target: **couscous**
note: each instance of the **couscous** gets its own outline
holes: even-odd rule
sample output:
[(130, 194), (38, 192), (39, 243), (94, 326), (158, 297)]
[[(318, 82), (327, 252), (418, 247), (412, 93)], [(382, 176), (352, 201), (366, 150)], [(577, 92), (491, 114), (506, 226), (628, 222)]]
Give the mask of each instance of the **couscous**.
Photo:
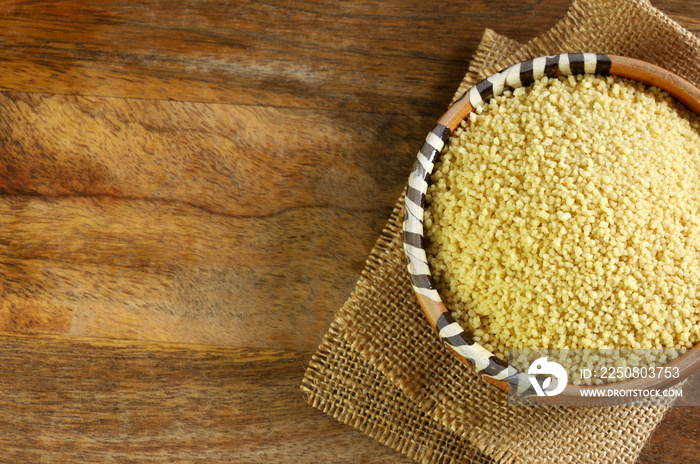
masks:
[(431, 175), (424, 221), (430, 268), (442, 298), (455, 317), (487, 349), (504, 358), (509, 348), (688, 348), (700, 340), (700, 119), (663, 91), (621, 78), (588, 75), (544, 79), (494, 98), (477, 114), (473, 114), (456, 130)]

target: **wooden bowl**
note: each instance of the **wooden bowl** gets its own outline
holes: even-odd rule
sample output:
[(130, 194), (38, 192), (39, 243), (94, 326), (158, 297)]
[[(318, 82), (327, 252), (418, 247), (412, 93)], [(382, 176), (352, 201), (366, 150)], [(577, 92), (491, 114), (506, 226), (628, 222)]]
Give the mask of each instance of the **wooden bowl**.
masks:
[[(673, 73), (650, 63), (626, 57), (601, 54), (571, 53), (534, 58), (514, 65), (481, 81), (461, 96), (439, 120), (427, 137), (415, 163), (409, 180), (405, 201), (405, 214), (403, 226), (403, 241), (411, 283), (420, 304), (429, 322), (450, 351), (460, 360), (471, 367), (487, 381), (506, 391), (516, 390), (527, 396), (535, 396), (526, 374), (518, 371), (474, 341), (452, 317), (436, 290), (427, 261), (422, 222), (428, 183), (436, 161), (452, 133), (468, 115), (508, 88), (512, 89), (528, 85), (545, 76), (553, 77), (583, 74), (613, 75), (638, 81), (665, 90), (692, 111), (700, 115), (700, 89)], [(682, 376), (673, 379), (657, 378), (638, 379), (597, 386), (574, 386), (570, 384), (557, 396), (537, 398), (545, 402), (567, 405), (587, 404), (580, 390), (587, 389), (663, 389), (687, 377), (700, 369), (700, 342), (684, 354), (665, 366), (678, 368)]]

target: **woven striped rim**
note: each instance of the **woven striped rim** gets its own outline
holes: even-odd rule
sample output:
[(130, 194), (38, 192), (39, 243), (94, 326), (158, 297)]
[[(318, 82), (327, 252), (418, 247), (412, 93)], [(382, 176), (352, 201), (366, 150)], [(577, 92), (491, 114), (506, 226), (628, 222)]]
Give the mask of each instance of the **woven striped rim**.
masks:
[[(630, 58), (611, 55), (586, 53), (568, 53), (535, 58), (511, 66), (483, 80), (467, 91), (450, 107), (427, 136), (414, 164), (408, 183), (405, 199), (405, 212), (403, 226), (403, 242), (411, 284), (423, 310), (434, 329), (450, 350), (463, 362), (469, 365), (486, 380), (504, 390), (517, 391), (520, 396), (533, 396), (537, 393), (532, 388), (527, 375), (515, 369), (477, 343), (454, 319), (442, 301), (436, 289), (428, 264), (423, 224), (426, 194), (429, 180), (438, 157), (453, 132), (468, 115), (505, 91), (529, 85), (545, 76), (552, 77), (586, 74), (611, 75), (633, 79), (665, 90), (694, 112), (700, 114), (700, 90), (685, 80), (664, 69), (646, 62)], [(700, 368), (700, 350), (691, 350), (676, 360), (689, 371), (694, 371), (690, 367)], [(580, 397), (580, 389), (593, 387), (577, 387), (570, 385), (557, 398), (571, 396)], [(615, 384), (619, 388), (639, 388), (638, 382), (628, 381)], [(652, 386), (647, 382), (644, 388)]]

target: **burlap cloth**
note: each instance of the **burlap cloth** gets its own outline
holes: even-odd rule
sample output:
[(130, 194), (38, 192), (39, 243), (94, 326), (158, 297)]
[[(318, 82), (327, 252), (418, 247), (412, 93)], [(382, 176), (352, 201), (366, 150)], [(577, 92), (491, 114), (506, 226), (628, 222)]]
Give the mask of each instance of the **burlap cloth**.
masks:
[[(485, 382), (455, 359), (438, 340), (426, 321), (409, 284), (401, 243), (402, 198), (400, 198), (351, 296), (338, 313), (307, 370), (301, 388), (311, 405), (418, 461), (429, 463), (631, 463), (635, 461), (648, 437), (664, 415), (664, 407), (620, 407), (614, 408), (514, 407), (508, 405), (506, 395)], [(469, 70), (456, 96), (485, 76), (516, 62), (538, 56), (563, 52), (592, 52), (625, 55), (656, 63), (700, 84), (700, 40), (644, 0), (579, 0), (574, 2), (566, 16), (550, 31), (522, 46), (487, 29), (470, 65)]]

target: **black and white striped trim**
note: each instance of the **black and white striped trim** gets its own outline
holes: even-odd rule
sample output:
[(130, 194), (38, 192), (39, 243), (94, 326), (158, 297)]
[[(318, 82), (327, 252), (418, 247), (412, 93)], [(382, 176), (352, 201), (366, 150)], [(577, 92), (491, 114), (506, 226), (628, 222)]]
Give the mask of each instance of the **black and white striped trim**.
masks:
[[(422, 298), (427, 298), (433, 304), (443, 304), (436, 289), (428, 265), (423, 227), (423, 215), (429, 178), (441, 151), (452, 135), (447, 121), (441, 120), (428, 135), (419, 153), (410, 176), (405, 201), (405, 213), (403, 227), (403, 240), (409, 274), (413, 290)], [(572, 53), (539, 57), (513, 65), (483, 80), (466, 92), (455, 104), (467, 104), (463, 100), (467, 99), (473, 110), (485, 104), (493, 97), (499, 96), (507, 89), (514, 89), (529, 85), (545, 76), (588, 74), (609, 75), (612, 60), (604, 54)], [(435, 323), (440, 338), (472, 365), (477, 373), (496, 380), (507, 381), (513, 390), (524, 395), (535, 394), (526, 375), (509, 366), (473, 340), (452, 317), (449, 312), (442, 312)]]
[(438, 123), (427, 136), (424, 144), (419, 153), (409, 180), (405, 202), (406, 210), (404, 224), (404, 248), (406, 255), (410, 278), (415, 291), (436, 301), (440, 301), (429, 271), (423, 236), (423, 214), (429, 177), (432, 171), (436, 160), (451, 135), (450, 129), (444, 125)]
[(532, 84), (536, 80), (540, 79), (545, 76), (552, 77), (559, 73), (564, 76), (582, 74), (590, 74), (609, 75), (611, 60), (606, 54), (573, 53), (540, 57), (516, 64), (479, 82), (467, 92), (469, 101), (474, 109), (488, 102), (490, 98), (501, 95), (505, 89), (514, 89)]
[(512, 391), (517, 393), (519, 397), (525, 397), (536, 394), (526, 374), (520, 372), (475, 342), (453, 318), (450, 313), (442, 313), (436, 321), (436, 328), (441, 339), (456, 352), (467, 359), (476, 372), (493, 379), (506, 381), (510, 384)]

